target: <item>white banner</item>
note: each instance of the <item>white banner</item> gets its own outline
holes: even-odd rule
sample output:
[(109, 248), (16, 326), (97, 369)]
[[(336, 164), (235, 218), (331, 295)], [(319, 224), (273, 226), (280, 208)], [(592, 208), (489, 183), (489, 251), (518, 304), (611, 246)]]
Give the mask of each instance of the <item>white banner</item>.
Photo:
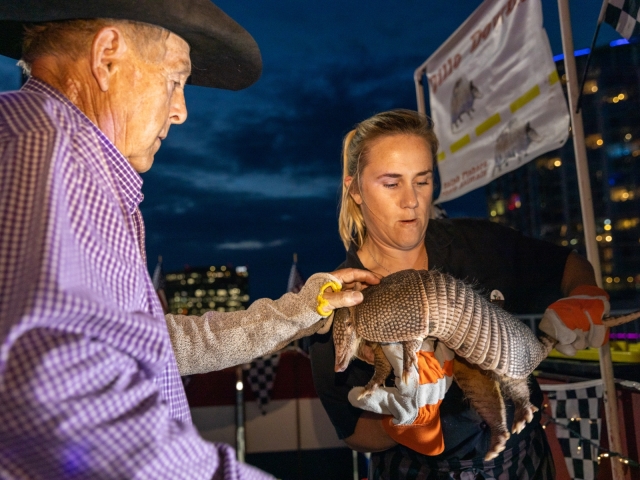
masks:
[(544, 153), (562, 146), (569, 136), (569, 114), (546, 33), (542, 26), (542, 13), (540, 0), (486, 0), (425, 63), (429, 86), (431, 113), (440, 145), (437, 161), (440, 175), (441, 191), (436, 203), (451, 200), (488, 183), (497, 177), (518, 167)]

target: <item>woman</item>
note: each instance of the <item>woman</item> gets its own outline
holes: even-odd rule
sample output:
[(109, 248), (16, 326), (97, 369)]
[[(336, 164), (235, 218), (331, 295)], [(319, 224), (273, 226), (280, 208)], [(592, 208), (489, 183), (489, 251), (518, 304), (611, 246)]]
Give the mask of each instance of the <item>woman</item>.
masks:
[[(345, 137), (343, 152), (343, 188), (339, 222), (340, 235), (348, 252), (342, 267), (365, 268), (382, 277), (404, 269), (437, 269), (477, 285), (478, 290), (487, 294), (498, 290), (504, 298), (504, 308), (515, 314), (544, 311), (547, 306), (580, 285), (596, 285), (590, 263), (567, 249), (545, 242), (525, 237), (513, 230), (484, 220), (460, 219), (430, 219), (433, 184), (433, 160), (439, 145), (428, 117), (406, 110), (395, 110), (376, 115), (362, 122)], [(314, 381), (320, 398), (339, 436), (354, 450), (372, 452), (370, 478), (415, 479), (447, 478), (550, 479), (554, 477), (553, 462), (538, 413), (522, 432), (511, 435), (504, 451), (490, 462), (483, 461), (489, 445), (490, 430), (466, 401), (454, 382), (439, 408), (444, 439), (444, 452), (435, 456), (422, 455), (393, 440), (382, 426), (382, 416), (355, 408), (348, 402), (347, 395), (352, 387), (365, 385), (372, 376), (372, 366), (355, 359), (343, 373), (334, 373), (334, 351), (331, 333), (312, 338), (311, 353)], [(532, 403), (540, 409), (543, 396), (533, 376), (530, 383)], [(513, 405), (507, 400), (507, 425), (513, 421)]]

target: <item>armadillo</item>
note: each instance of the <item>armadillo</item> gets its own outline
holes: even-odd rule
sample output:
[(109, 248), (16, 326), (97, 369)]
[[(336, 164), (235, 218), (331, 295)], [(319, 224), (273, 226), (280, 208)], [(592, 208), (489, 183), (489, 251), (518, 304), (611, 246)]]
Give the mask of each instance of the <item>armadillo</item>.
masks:
[[(445, 273), (431, 270), (404, 270), (384, 277), (379, 284), (363, 290), (364, 301), (357, 306), (336, 311), (333, 323), (333, 335), (336, 359), (335, 371), (343, 371), (354, 356), (360, 356), (364, 341), (371, 347), (375, 355), (376, 372), (363, 391), (365, 396), (382, 383), (391, 369), (378, 343), (403, 342), (405, 374), (415, 362), (415, 352), (427, 336), (437, 338), (464, 360), (454, 363), (454, 377), (469, 399), (472, 405), (491, 427), (492, 436), (491, 447), (485, 459), (492, 459), (503, 449), (509, 436), (506, 426), (506, 416), (500, 390), (513, 400), (516, 408), (512, 432), (517, 433), (532, 419), (537, 408), (530, 403), (527, 378), (552, 349), (556, 341), (544, 334), (539, 339), (520, 320), (484, 298), (472, 286)], [(628, 315), (605, 319), (606, 326), (614, 326), (640, 318), (640, 311)], [(478, 387), (486, 381), (477, 376), (481, 372), (473, 365), (490, 372), (489, 377), (500, 385), (488, 392), (486, 387)]]

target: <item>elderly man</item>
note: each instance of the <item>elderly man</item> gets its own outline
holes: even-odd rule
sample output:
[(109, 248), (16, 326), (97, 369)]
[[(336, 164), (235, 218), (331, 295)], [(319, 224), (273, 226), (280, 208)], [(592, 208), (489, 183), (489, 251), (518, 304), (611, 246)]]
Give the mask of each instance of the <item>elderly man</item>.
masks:
[[(233, 89), (245, 88), (259, 78), (261, 67), (260, 54), (252, 37), (208, 0), (106, 0), (100, 1), (24, 0), (0, 3), (0, 53), (18, 58), (30, 77), (21, 90), (0, 95), (0, 453), (0, 478), (202, 478), (265, 478), (269, 476), (236, 461), (231, 447), (204, 442), (193, 428), (179, 372), (188, 373), (232, 365), (276, 349), (295, 338), (318, 330), (332, 309), (361, 302), (360, 292), (338, 291), (341, 284), (378, 282), (371, 274), (350, 270), (312, 276), (299, 295), (290, 294), (277, 301), (259, 300), (247, 312), (213, 313), (199, 317), (163, 316), (146, 267), (142, 219), (138, 207), (142, 181), (138, 173), (148, 170), (171, 125), (186, 121), (184, 88), (189, 78), (196, 85)], [(173, 353), (167, 324), (179, 359)]]

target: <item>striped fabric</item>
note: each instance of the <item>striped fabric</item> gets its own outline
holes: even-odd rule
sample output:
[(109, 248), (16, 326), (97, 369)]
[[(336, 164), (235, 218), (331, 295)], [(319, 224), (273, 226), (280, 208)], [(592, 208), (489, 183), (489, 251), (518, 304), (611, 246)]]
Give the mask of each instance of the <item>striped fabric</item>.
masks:
[(193, 426), (161, 308), (145, 264), (143, 224), (139, 209), (142, 180), (107, 137), (61, 93), (42, 82), (30, 78), (21, 91), (0, 94), (0, 407), (0, 479), (124, 478), (195, 479), (259, 479), (272, 477), (237, 462), (230, 446), (210, 444), (201, 439)]
[(530, 436), (524, 439), (515, 447), (504, 451), (494, 460), (484, 463), (481, 457), (471, 460), (454, 460), (435, 463), (427, 463), (428, 458), (400, 445), (384, 452), (372, 454), (371, 458), (369, 478), (375, 480), (471, 480), (479, 479), (490, 480), (553, 480), (555, 476), (555, 470), (549, 446), (543, 428), (540, 426), (533, 430)]

